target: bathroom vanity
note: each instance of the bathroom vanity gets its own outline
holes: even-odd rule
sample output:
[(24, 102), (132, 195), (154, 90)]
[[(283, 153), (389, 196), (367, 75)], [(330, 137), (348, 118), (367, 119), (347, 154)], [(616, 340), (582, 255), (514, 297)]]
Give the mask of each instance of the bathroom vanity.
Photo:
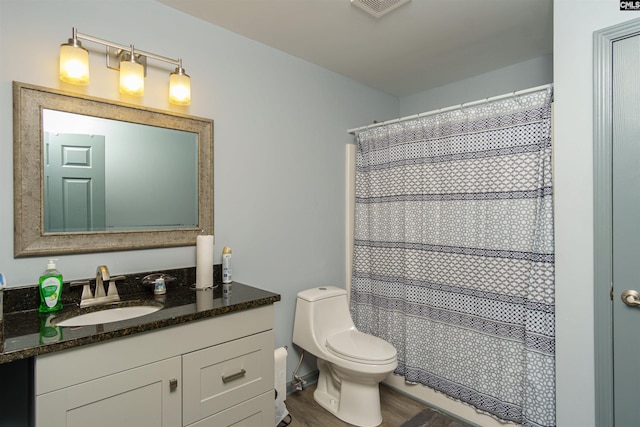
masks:
[[(228, 426), (272, 426), (274, 421), (273, 303), (280, 300), (279, 295), (234, 282), (232, 298), (221, 298), (220, 291), (196, 291), (190, 286), (171, 288), (161, 300), (164, 307), (156, 312), (142, 317), (109, 323), (68, 328), (55, 327), (55, 320), (37, 314), (37, 310), (7, 312), (5, 301), (1, 363), (33, 356), (34, 417), (36, 426)], [(79, 309), (70, 307), (55, 315), (65, 317)]]
[(151, 332), (35, 357), (35, 391), (36, 425), (75, 426), (153, 425), (158, 426), (226, 426), (244, 420), (246, 425), (265, 426), (273, 423), (274, 394), (273, 389), (273, 309), (271, 305), (188, 323)]
[[(273, 426), (275, 418), (273, 304), (280, 300), (280, 295), (234, 282), (231, 298), (222, 298), (220, 286), (212, 291), (194, 290), (195, 267), (162, 272), (177, 278), (167, 285), (166, 295), (155, 295), (143, 282), (152, 272), (123, 276), (112, 289), (113, 276), (102, 274), (89, 281), (63, 283), (63, 311), (47, 314), (38, 314), (39, 296), (37, 286), (8, 289), (0, 297), (0, 369), (6, 382), (29, 385), (17, 404), (28, 419), (11, 422), (39, 427), (78, 426)], [(141, 107), (14, 81), (14, 257), (73, 254), (195, 245), (198, 235), (213, 235), (213, 120)], [(76, 220), (60, 215), (61, 194), (44, 182), (51, 164), (43, 162), (43, 148), (63, 147), (55, 141), (64, 136), (65, 144), (81, 135), (93, 140), (97, 149), (83, 155), (82, 174), (93, 165), (99, 196), (81, 189), (75, 191), (74, 206), (88, 206), (95, 217), (88, 221), (81, 215)], [(134, 188), (131, 183), (148, 183), (148, 170), (138, 167), (145, 159), (133, 160), (132, 152), (162, 154), (154, 160), (154, 167), (170, 171), (171, 186), (155, 180), (150, 187)], [(102, 323), (78, 323), (74, 326), (61, 326), (58, 322), (95, 314)], [(154, 312), (132, 318), (110, 316), (130, 309)], [(0, 426), (5, 426), (2, 412), (18, 412), (6, 401), (0, 401)], [(110, 281), (103, 292), (97, 292), (103, 279)], [(116, 297), (120, 300), (115, 307), (104, 305)], [(167, 193), (168, 187), (179, 189), (175, 194)], [(219, 269), (213, 276), (219, 283), (221, 276)], [(185, 178), (182, 184), (175, 180), (178, 174)], [(107, 220), (106, 211), (118, 212)], [(63, 176), (53, 171), (57, 183)], [(133, 210), (126, 210), (135, 201)]]

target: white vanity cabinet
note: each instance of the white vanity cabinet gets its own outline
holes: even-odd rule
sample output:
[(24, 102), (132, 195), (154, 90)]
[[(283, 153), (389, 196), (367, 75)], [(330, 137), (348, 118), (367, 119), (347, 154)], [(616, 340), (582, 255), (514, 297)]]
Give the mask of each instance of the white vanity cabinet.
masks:
[(163, 427), (193, 426), (204, 427), (245, 426), (249, 427), (273, 426), (274, 417), (273, 305), (260, 307), (119, 338), (40, 356), (35, 360), (35, 413), (36, 427), (80, 426)]

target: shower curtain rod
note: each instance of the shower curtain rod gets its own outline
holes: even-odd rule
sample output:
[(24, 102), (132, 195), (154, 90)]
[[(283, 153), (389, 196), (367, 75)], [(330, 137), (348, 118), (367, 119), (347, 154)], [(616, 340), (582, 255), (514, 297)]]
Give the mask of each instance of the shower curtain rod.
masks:
[(355, 135), (357, 132), (394, 123), (396, 123), (428, 116), (454, 110), (490, 102), (540, 91), (550, 88), (553, 84), (548, 84), (509, 93), (488, 98), (481, 100), (460, 104), (427, 112), (416, 114), (369, 125), (363, 126), (357, 128), (349, 129), (348, 133)]

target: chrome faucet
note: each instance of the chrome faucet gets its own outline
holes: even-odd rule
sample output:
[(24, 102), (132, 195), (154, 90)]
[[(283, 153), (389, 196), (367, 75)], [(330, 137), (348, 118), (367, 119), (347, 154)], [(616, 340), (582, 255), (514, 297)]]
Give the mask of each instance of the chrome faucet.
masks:
[[(121, 280), (125, 279), (125, 276), (121, 276), (111, 277), (107, 266), (102, 265), (97, 267), (96, 271), (95, 290), (95, 296), (92, 292), (90, 286), (90, 281), (75, 281), (70, 283), (70, 286), (73, 287), (82, 285), (83, 287), (80, 304), (80, 308), (120, 301), (120, 298), (116, 286), (116, 280)], [(105, 293), (104, 282), (108, 282), (106, 294)]]

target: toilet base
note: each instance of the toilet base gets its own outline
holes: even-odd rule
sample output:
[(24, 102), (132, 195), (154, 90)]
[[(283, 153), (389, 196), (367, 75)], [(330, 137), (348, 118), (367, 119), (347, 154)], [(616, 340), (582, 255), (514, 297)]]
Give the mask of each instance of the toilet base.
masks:
[(380, 405), (379, 382), (368, 378), (362, 382), (356, 382), (343, 378), (337, 378), (330, 364), (324, 360), (318, 359), (319, 378), (313, 399), (325, 409), (341, 420), (353, 425), (361, 427), (376, 427), (382, 423), (382, 418)]

